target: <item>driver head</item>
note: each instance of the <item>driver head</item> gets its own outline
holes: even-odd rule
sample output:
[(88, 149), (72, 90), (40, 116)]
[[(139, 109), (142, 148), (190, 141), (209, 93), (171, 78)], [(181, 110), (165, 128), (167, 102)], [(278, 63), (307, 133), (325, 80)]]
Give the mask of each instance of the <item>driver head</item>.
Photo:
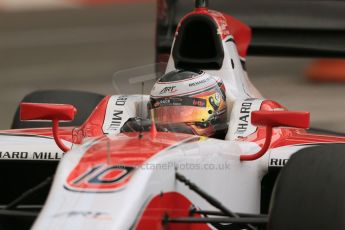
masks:
[(159, 124), (183, 124), (191, 129), (194, 134), (202, 136), (214, 136), (217, 132), (226, 130), (227, 124), (227, 113), (225, 88), (222, 80), (218, 77), (209, 75), (208, 73), (201, 71), (197, 71), (175, 70), (164, 75), (156, 82), (151, 92), (150, 101), (152, 111), (155, 121)]

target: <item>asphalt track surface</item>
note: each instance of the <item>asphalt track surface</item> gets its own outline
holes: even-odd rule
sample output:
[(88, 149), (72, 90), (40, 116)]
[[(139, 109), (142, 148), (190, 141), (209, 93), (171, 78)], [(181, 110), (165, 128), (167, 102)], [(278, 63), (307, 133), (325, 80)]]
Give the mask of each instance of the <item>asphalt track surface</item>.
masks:
[[(124, 4), (108, 6), (98, 6), (87, 8), (64, 9), (47, 11), (0, 13), (0, 129), (6, 129), (10, 127), (13, 115), (19, 102), (26, 94), (38, 89), (73, 89), (84, 90), (113, 95), (114, 91), (111, 81), (114, 72), (123, 69), (154, 63), (155, 3), (141, 3), (139, 4)], [(292, 110), (306, 110), (311, 112), (312, 126), (338, 131), (345, 132), (345, 84), (324, 84), (308, 82), (303, 75), (304, 68), (311, 60), (296, 58), (268, 58), (248, 57), (247, 64), (250, 78), (265, 97), (279, 102)]]

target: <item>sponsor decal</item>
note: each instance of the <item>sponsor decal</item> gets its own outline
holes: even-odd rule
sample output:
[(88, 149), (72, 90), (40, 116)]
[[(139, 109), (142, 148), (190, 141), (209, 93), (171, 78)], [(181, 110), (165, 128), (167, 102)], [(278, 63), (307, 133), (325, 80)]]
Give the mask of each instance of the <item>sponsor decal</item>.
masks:
[(70, 211), (68, 212), (64, 212), (53, 215), (54, 218), (61, 218), (59, 217), (70, 218), (81, 217), (89, 219), (106, 220), (112, 220), (112, 218), (110, 214), (105, 212), (91, 211)]
[(19, 160), (27, 160), (25, 159), (34, 160), (60, 160), (62, 156), (62, 153), (60, 152), (43, 152), (37, 151), (32, 152), (20, 151), (0, 151), (0, 159)]
[(289, 159), (283, 159), (275, 158), (271, 158), (269, 164), (269, 166), (274, 167), (281, 167), (285, 166)]
[(97, 165), (84, 169), (86, 167), (76, 167), (67, 178), (67, 184), (65, 185), (65, 189), (80, 192), (112, 192), (117, 190), (123, 187), (127, 183), (131, 176), (134, 169), (134, 167), (121, 165), (108, 165), (103, 164)]
[(250, 123), (251, 121), (251, 112), (259, 110), (263, 101), (262, 100), (254, 99), (250, 98), (243, 101), (242, 102), (240, 106), (237, 120), (237, 124), (235, 134), (237, 138), (240, 137), (244, 137), (249, 135), (255, 132), (257, 128), (258, 127), (254, 126)]
[(154, 109), (155, 108), (166, 106), (189, 106), (206, 107), (206, 99), (199, 98), (185, 97), (177, 97), (175, 98), (164, 98), (156, 100), (154, 99), (151, 100), (151, 105), (152, 103)]
[(3, 159), (27, 159), (28, 157), (28, 152), (6, 152), (8, 151), (4, 152), (0, 151), (0, 158)]
[[(46, 136), (41, 136), (28, 134), (18, 133), (2, 133), (0, 136), (0, 160), (22, 160), (53, 161), (57, 161), (61, 159), (63, 155), (63, 153), (57, 146), (53, 138)], [(67, 141), (63, 140), (64, 144), (70, 145), (71, 143)]]
[(204, 99), (194, 98), (193, 101), (193, 106), (202, 107), (206, 107), (206, 100)]
[(61, 153), (57, 152), (33, 152), (33, 159), (48, 160), (57, 160), (61, 159), (62, 156)]
[(148, 110), (144, 109), (140, 111), (139, 107), (146, 108), (149, 97), (148, 95), (133, 95), (129, 96), (121, 95), (115, 95), (110, 98), (107, 105), (105, 116), (102, 128), (103, 134), (115, 134), (119, 133), (122, 127), (128, 119), (136, 116), (145, 117), (147, 116), (147, 111)]
[(167, 86), (169, 87), (164, 87), (160, 92), (159, 94), (172, 93), (178, 92), (177, 91), (176, 86)]
[(182, 105), (182, 99), (180, 98), (170, 98), (172, 99), (167, 98), (166, 99), (162, 99), (158, 101), (157, 102), (159, 103), (154, 103), (154, 107), (165, 106), (171, 106), (178, 105)]
[(310, 144), (304, 144), (300, 145), (289, 145), (271, 149), (269, 155), (270, 153), (270, 156), (268, 164), (269, 167), (284, 167), (287, 163), (291, 156), (293, 154), (301, 150), (302, 149), (308, 148), (312, 146), (316, 146), (314, 144), (308, 145)]
[(260, 110), (261, 105), (263, 101), (264, 100), (252, 98), (249, 98), (244, 100), (238, 101), (236, 102), (232, 111), (228, 135), (226, 139), (235, 139), (248, 136), (249, 135), (253, 133), (257, 130), (257, 127), (251, 124), (251, 112), (254, 111)]
[(206, 78), (192, 83), (189, 83), (189, 87), (194, 87), (207, 82), (212, 78)]
[(109, 100), (108, 104), (108, 108), (106, 114), (106, 120), (103, 126), (103, 131), (106, 133), (112, 133), (120, 130), (124, 121), (123, 119), (125, 106), (128, 98), (127, 96), (119, 96), (117, 97), (113, 97)]
[[(123, 114), (123, 110), (115, 109), (113, 110), (113, 114), (110, 125), (109, 124), (108, 130), (115, 131), (113, 130), (118, 130), (121, 126), (122, 118)], [(115, 104), (116, 106), (120, 106), (122, 107), (126, 104), (127, 98), (126, 96), (121, 96), (116, 99)]]
[(122, 119), (123, 111), (119, 110), (114, 110), (113, 115), (111, 122), (111, 123), (108, 129), (111, 130), (118, 130), (120, 127)]
[(243, 102), (241, 106), (240, 112), (239, 121), (236, 132), (239, 134), (246, 132), (246, 129), (247, 131), (251, 111), (252, 102)]

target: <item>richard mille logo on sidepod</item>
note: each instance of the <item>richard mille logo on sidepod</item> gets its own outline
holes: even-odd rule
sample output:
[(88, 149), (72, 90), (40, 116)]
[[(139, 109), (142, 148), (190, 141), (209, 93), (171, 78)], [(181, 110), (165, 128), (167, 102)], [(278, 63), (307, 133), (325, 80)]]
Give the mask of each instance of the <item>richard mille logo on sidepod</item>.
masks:
[(123, 109), (121, 110), (118, 109), (120, 105), (121, 107), (125, 106), (127, 99), (127, 97), (125, 96), (121, 96), (117, 98), (115, 102), (115, 106), (116, 106), (114, 110), (113, 111), (110, 126), (109, 124), (108, 130), (113, 131), (114, 131), (118, 130), (121, 126), (123, 113), (124, 113)]

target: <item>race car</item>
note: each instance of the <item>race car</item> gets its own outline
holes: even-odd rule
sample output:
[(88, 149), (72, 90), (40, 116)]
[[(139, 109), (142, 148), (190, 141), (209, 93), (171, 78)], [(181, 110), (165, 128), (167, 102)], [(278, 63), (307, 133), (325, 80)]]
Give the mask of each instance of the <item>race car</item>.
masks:
[[(193, 11), (183, 17), (177, 27), (170, 55), (164, 73), (151, 73), (147, 70), (161, 70), (160, 66), (147, 66), (120, 72), (113, 77), (114, 85), (122, 91), (122, 95), (96, 96), (90, 102), (84, 97), (82, 102), (91, 105), (99, 101), (89, 116), (80, 126), (59, 127), (61, 121), (72, 121), (79, 112), (72, 104), (40, 103), (34, 100), (21, 103), (18, 117), (23, 121), (52, 121), (52, 128), (28, 128), (0, 131), (0, 154), (2, 165), (11, 165), (2, 180), (6, 180), (2, 189), (3, 207), (0, 211), (0, 228), (65, 229), (305, 229), (342, 229), (345, 224), (343, 217), (344, 172), (345, 158), (343, 154), (345, 140), (343, 136), (313, 134), (306, 131), (309, 126), (309, 112), (291, 111), (274, 101), (265, 99), (251, 83), (245, 69), (245, 58), (251, 35), (251, 29), (239, 20), (226, 14), (208, 9), (207, 1), (198, 0)], [(44, 194), (40, 189), (49, 189), (49, 195), (44, 203)], [(147, 87), (151, 88), (150, 95), (142, 94)], [(55, 172), (51, 164), (59, 164)], [(18, 195), (19, 189), (26, 189), (24, 193)], [(35, 172), (27, 168), (36, 165)]]

